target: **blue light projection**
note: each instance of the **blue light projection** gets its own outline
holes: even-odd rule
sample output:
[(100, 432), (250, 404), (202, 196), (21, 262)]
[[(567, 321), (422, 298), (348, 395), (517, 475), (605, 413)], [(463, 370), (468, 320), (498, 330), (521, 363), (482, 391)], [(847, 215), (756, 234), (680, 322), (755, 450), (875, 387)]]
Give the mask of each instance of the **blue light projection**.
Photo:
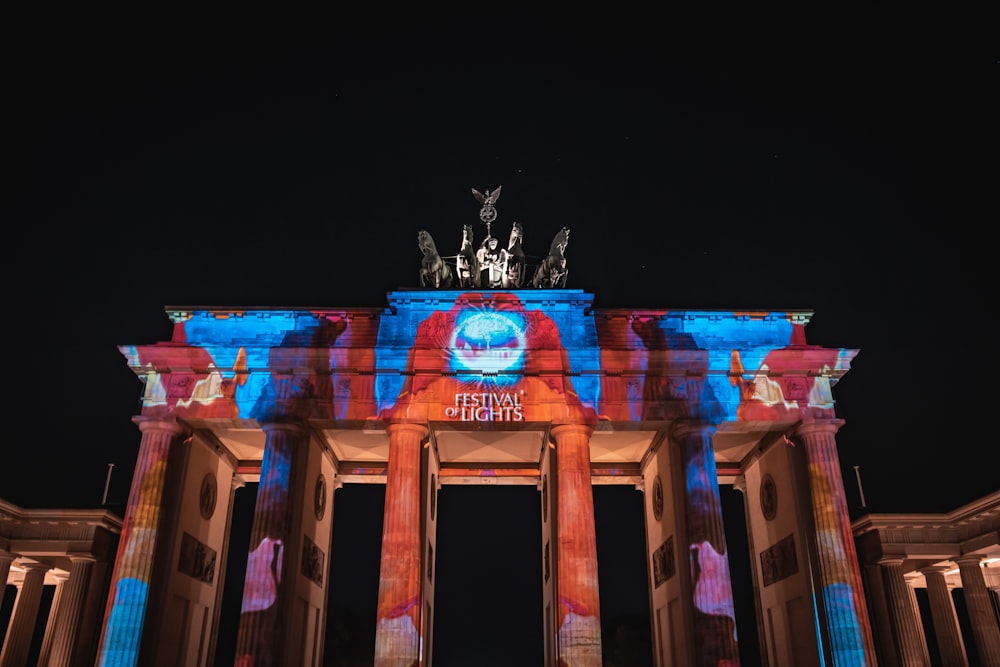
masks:
[[(501, 373), (507, 371), (522, 370), (526, 343), (525, 322), (523, 315), (516, 312), (499, 312), (490, 310), (469, 308), (459, 312), (449, 343), (451, 353), (451, 371), (473, 371), (487, 373)], [(493, 380), (499, 384), (514, 382), (516, 375), (498, 376)]]
[[(276, 420), (280, 418), (406, 421), (557, 421), (571, 424), (696, 418), (715, 424), (727, 421), (790, 421), (832, 413), (831, 385), (850, 364), (856, 351), (824, 348), (806, 344), (803, 313), (644, 310), (592, 312), (588, 295), (576, 290), (480, 291), (409, 291), (390, 294), (389, 310), (330, 310), (170, 311), (176, 326), (170, 342), (120, 348), (132, 369), (147, 381), (142, 413), (147, 417)], [(698, 628), (715, 638), (701, 643), (712, 656), (734, 661), (737, 647), (725, 543), (712, 453), (694, 441), (685, 445), (686, 509)], [(268, 655), (274, 645), (288, 503), (291, 445), (279, 438), (265, 450), (244, 594), (239, 656)], [(131, 508), (122, 537), (125, 548), (112, 580), (115, 594), (106, 619), (102, 664), (135, 665), (150, 572), (131, 562), (157, 528), (149, 513)], [(840, 650), (864, 657), (859, 578), (838, 566), (824, 583), (824, 600)], [(842, 501), (818, 497), (812, 502), (823, 511), (842, 513)], [(158, 508), (160, 495), (144, 493), (142, 501)], [(849, 525), (848, 517), (837, 515), (829, 527)], [(836, 566), (846, 559), (842, 551), (827, 555)], [(829, 537), (819, 528), (821, 549)], [(165, 454), (151, 461), (165, 466)]]

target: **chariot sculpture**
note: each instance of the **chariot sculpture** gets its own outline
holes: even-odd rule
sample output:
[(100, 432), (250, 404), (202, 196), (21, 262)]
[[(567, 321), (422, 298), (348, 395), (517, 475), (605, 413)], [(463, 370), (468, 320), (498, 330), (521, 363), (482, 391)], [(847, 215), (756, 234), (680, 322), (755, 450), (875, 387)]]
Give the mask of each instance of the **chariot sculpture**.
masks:
[(568, 273), (566, 254), (570, 230), (564, 226), (553, 238), (548, 255), (536, 262), (524, 250), (524, 228), (519, 222), (513, 222), (506, 247), (501, 246), (498, 239), (492, 235), (492, 225), (498, 217), (495, 205), (502, 189), (498, 185), (494, 190), (481, 192), (472, 187), (472, 194), (480, 204), (479, 218), (486, 226), (486, 235), (477, 249), (472, 225), (463, 225), (460, 248), (455, 256), (441, 257), (435, 243), (427, 229), (418, 231), (418, 246), (423, 256), (419, 276), (419, 286), (424, 288), (447, 289), (455, 285), (462, 289), (519, 289), (529, 285), (535, 288), (566, 288)]

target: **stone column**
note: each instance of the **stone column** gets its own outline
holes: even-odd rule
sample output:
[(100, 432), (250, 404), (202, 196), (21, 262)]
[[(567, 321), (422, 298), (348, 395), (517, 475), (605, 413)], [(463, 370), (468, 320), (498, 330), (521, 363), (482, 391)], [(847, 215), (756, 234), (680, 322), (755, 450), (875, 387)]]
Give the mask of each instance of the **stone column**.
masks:
[(218, 631), (222, 610), (222, 602), (225, 586), (229, 550), (230, 546), (235, 495), (237, 490), (244, 487), (246, 483), (243, 476), (234, 472), (231, 479), (228, 500), (225, 535), (222, 548), (217, 560), (218, 573), (216, 577), (216, 592), (212, 623), (211, 627), (216, 630), (210, 634), (206, 655), (215, 656), (217, 648)]
[(707, 422), (693, 421), (681, 421), (674, 426), (671, 437), (678, 443), (685, 483), (683, 493), (687, 551), (689, 556), (694, 609), (693, 634), (695, 665), (714, 667), (719, 664), (736, 664), (739, 659), (733, 595), (712, 438), (716, 428)]
[(46, 565), (38, 563), (25, 564), (26, 572), (13, 608), (11, 620), (0, 657), (0, 667), (25, 667), (37, 619), (46, 573), (50, 568)]
[(269, 422), (262, 425), (266, 439), (252, 525), (237, 641), (235, 664), (265, 667), (281, 665), (286, 636), (302, 629), (288, 627), (288, 619), (294, 599), (295, 573), (299, 563), (286, 557), (293, 540), (301, 539), (294, 534), (292, 513), (299, 510), (290, 499), (294, 473), (298, 467), (299, 449), (309, 435), (301, 424), (293, 422)]
[(97, 663), (99, 667), (136, 667), (146, 615), (154, 557), (161, 540), (159, 522), (163, 499), (168, 455), (173, 442), (184, 433), (184, 429), (173, 419), (153, 419), (139, 416), (134, 419), (142, 434), (140, 446), (132, 481), (110, 587)]
[(836, 444), (835, 435), (844, 421), (832, 419), (803, 422), (795, 434), (801, 438), (808, 467), (810, 495), (815, 532), (815, 550), (818, 569), (818, 592), (826, 627), (823, 638), (826, 652), (835, 666), (850, 665), (876, 665), (876, 659), (862, 580), (858, 563)]
[(924, 630), (924, 625), (916, 592), (915, 580), (911, 578), (903, 578), (906, 583), (911, 603), (911, 607), (914, 611), (915, 617), (917, 622), (915, 627), (918, 637), (918, 641), (922, 651), (924, 663), (929, 666), (931, 663), (930, 655)]
[(945, 665), (957, 667), (968, 667), (968, 659), (953, 601), (944, 574), (947, 568), (943, 566), (932, 566), (922, 570), (926, 582), (932, 621), (941, 659)]
[(15, 555), (0, 548), (0, 600), (2, 600), (3, 592), (3, 587), (7, 585), (7, 580), (9, 576), (10, 567), (16, 557)]
[[(11, 564), (12, 564), (15, 559), (15, 555), (0, 548), (0, 602), (2, 602), (5, 592)], [(0, 631), (4, 631), (4, 628), (0, 627)]]
[[(767, 667), (769, 651), (765, 629), (763, 612), (761, 606), (760, 584), (758, 570), (751, 561), (751, 575), (753, 587), (754, 603), (758, 641), (760, 652), (761, 667)], [(747, 484), (745, 474), (740, 474), (735, 478), (733, 486), (735, 490), (739, 491), (743, 499), (744, 509), (744, 518), (747, 532), (748, 550), (752, 560), (757, 558), (757, 554), (752, 526), (750, 506), (747, 501)]]
[(966, 555), (954, 559), (959, 568), (967, 610), (977, 651), (981, 664), (985, 667), (1000, 667), (1000, 627), (993, 609), (980, 564), (981, 557), (977, 555)]
[(77, 643), (84, 605), (91, 581), (91, 575), (96, 558), (89, 555), (70, 555), (71, 565), (68, 582), (64, 586), (58, 608), (53, 611), (58, 614), (49, 663), (49, 667), (67, 667), (72, 664)]
[(917, 630), (919, 618), (913, 606), (909, 588), (904, 578), (902, 568), (903, 558), (884, 557), (878, 561), (886, 594), (890, 615), (892, 619), (893, 636), (900, 667), (926, 667), (921, 639)]
[(57, 581), (49, 612), (45, 631), (43, 636), (43, 640), (37, 664), (42, 667), (48, 667), (54, 635), (57, 629), (57, 615), (65, 585), (69, 577), (68, 573), (54, 573), (54, 577)]
[(589, 441), (592, 430), (588, 425), (556, 425), (550, 430), (555, 442), (557, 524), (557, 542), (556, 559), (558, 614), (556, 622), (558, 659), (560, 664), (601, 667), (602, 654), (596, 533), (591, 475)]
[(408, 667), (419, 663), (421, 644), (421, 541), (420, 464), (422, 440), (428, 435), (428, 428), (422, 424), (400, 423), (388, 425), (389, 448), (380, 568), (380, 580), (377, 613), (375, 660), (376, 667)]

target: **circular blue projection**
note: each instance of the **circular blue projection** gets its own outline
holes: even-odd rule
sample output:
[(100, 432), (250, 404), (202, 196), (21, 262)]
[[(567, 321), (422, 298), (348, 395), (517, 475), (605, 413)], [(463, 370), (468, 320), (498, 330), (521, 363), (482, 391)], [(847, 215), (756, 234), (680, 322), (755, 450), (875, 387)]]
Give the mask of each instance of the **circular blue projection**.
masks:
[(522, 369), (526, 343), (525, 320), (521, 313), (470, 309), (459, 313), (450, 342), (453, 370), (489, 373), (497, 373)]

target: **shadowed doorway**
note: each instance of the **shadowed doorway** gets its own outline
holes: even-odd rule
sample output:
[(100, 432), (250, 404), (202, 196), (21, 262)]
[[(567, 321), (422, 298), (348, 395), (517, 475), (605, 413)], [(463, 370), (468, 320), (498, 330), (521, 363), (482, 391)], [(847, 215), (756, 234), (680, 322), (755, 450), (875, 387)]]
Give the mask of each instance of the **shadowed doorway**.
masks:
[(539, 493), (534, 486), (462, 485), (444, 485), (439, 492), (437, 550), (434, 574), (436, 579), (434, 609), (433, 661), (434, 667), (512, 665), (529, 667), (543, 664), (543, 638), (541, 568), (541, 513)]

